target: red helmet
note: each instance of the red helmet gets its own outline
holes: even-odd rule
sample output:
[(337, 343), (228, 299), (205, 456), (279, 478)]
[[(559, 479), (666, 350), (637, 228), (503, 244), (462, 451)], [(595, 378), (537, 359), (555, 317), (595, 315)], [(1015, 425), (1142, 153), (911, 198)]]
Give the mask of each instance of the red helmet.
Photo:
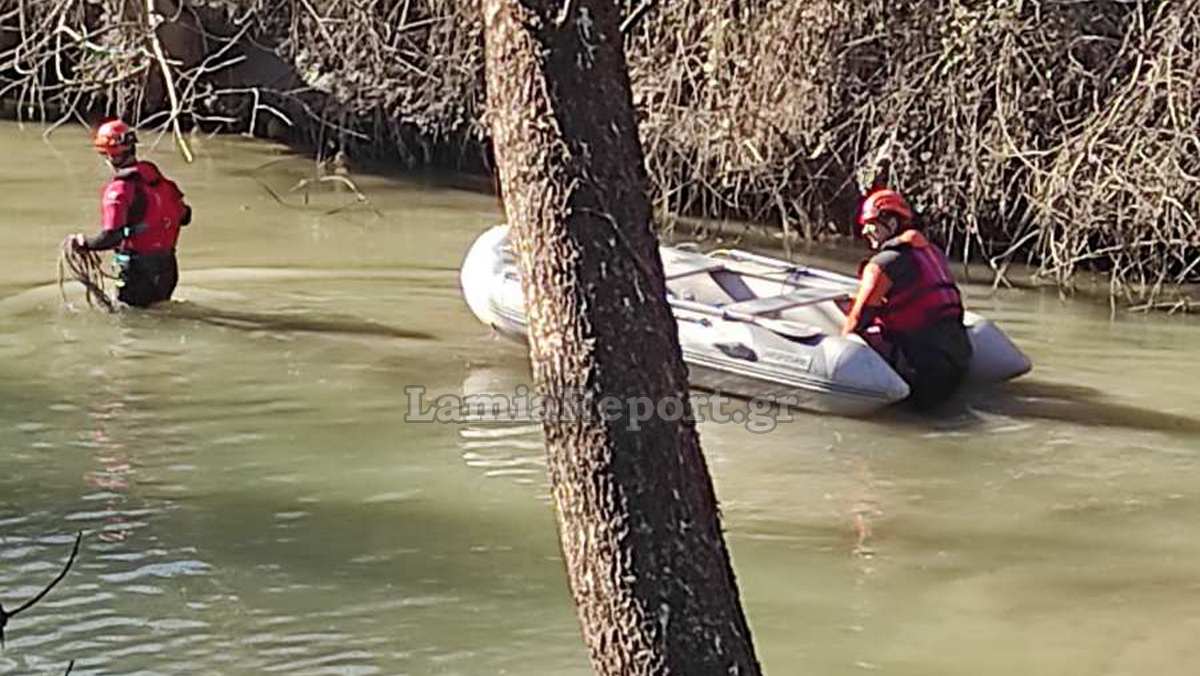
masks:
[(877, 219), (884, 213), (891, 213), (899, 218), (904, 225), (913, 222), (914, 214), (911, 208), (900, 194), (890, 189), (882, 189), (870, 194), (863, 203), (858, 219), (858, 224), (861, 226)]
[(97, 151), (111, 158), (120, 156), (132, 150), (137, 142), (136, 133), (128, 124), (118, 118), (103, 123), (97, 130), (93, 138), (93, 144)]

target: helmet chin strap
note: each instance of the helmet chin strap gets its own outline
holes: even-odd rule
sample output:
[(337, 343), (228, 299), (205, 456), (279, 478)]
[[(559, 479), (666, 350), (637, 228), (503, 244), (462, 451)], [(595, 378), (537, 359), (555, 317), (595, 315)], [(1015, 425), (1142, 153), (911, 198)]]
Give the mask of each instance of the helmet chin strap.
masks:
[(115, 169), (119, 169), (127, 167), (133, 164), (136, 158), (135, 150), (130, 149), (130, 150), (118, 156), (107, 158), (110, 165)]
[(873, 249), (878, 249), (886, 242), (896, 236), (899, 229), (893, 222), (882, 221), (877, 223), (870, 239), (871, 245)]

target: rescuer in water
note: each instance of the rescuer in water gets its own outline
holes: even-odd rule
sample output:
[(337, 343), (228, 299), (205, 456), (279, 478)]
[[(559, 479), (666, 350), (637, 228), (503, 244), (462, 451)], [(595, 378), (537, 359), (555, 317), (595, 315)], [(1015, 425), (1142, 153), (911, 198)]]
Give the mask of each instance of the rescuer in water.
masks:
[(143, 307), (170, 299), (178, 280), (178, 269), (175, 249), (181, 227), (191, 223), (191, 211), (177, 185), (163, 174), (154, 163), (138, 160), (136, 153), (137, 137), (133, 129), (122, 120), (111, 120), (98, 127), (92, 142), (98, 153), (105, 157), (113, 172), (113, 178), (102, 188), (101, 231), (92, 237), (76, 234), (70, 238), (75, 249), (96, 251), (115, 249), (114, 259), (119, 270), (117, 299), (130, 306)]

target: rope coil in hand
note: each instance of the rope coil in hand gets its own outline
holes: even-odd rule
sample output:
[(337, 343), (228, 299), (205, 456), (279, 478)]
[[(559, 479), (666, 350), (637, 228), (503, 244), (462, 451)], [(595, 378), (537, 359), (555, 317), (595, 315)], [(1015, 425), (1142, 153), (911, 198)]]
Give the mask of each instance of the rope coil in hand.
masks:
[(87, 302), (90, 307), (100, 306), (109, 312), (115, 312), (116, 308), (106, 289), (107, 280), (114, 280), (119, 278), (106, 271), (101, 256), (95, 251), (77, 248), (70, 237), (63, 241), (58, 262), (58, 283), (64, 302), (67, 302), (64, 284), (68, 273), (85, 288)]

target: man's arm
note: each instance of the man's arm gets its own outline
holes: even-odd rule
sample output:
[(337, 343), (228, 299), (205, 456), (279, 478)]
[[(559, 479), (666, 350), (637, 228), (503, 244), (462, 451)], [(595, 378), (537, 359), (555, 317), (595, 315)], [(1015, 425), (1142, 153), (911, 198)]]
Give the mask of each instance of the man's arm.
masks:
[(91, 237), (82, 238), (82, 248), (95, 251), (101, 251), (115, 248), (125, 239), (123, 229), (112, 229), (108, 230), (104, 230)]
[(114, 181), (105, 190), (101, 207), (102, 216), (101, 231), (92, 237), (86, 237), (81, 234), (74, 235), (71, 240), (77, 248), (99, 251), (115, 248), (125, 239), (128, 234), (125, 230), (126, 222), (136, 194), (134, 185), (129, 181)]
[(892, 286), (892, 281), (884, 271), (882, 267), (874, 262), (869, 262), (864, 269), (858, 292), (850, 311), (847, 315), (842, 330), (842, 335), (847, 336), (857, 333), (869, 321), (872, 310), (881, 306), (885, 297)]

